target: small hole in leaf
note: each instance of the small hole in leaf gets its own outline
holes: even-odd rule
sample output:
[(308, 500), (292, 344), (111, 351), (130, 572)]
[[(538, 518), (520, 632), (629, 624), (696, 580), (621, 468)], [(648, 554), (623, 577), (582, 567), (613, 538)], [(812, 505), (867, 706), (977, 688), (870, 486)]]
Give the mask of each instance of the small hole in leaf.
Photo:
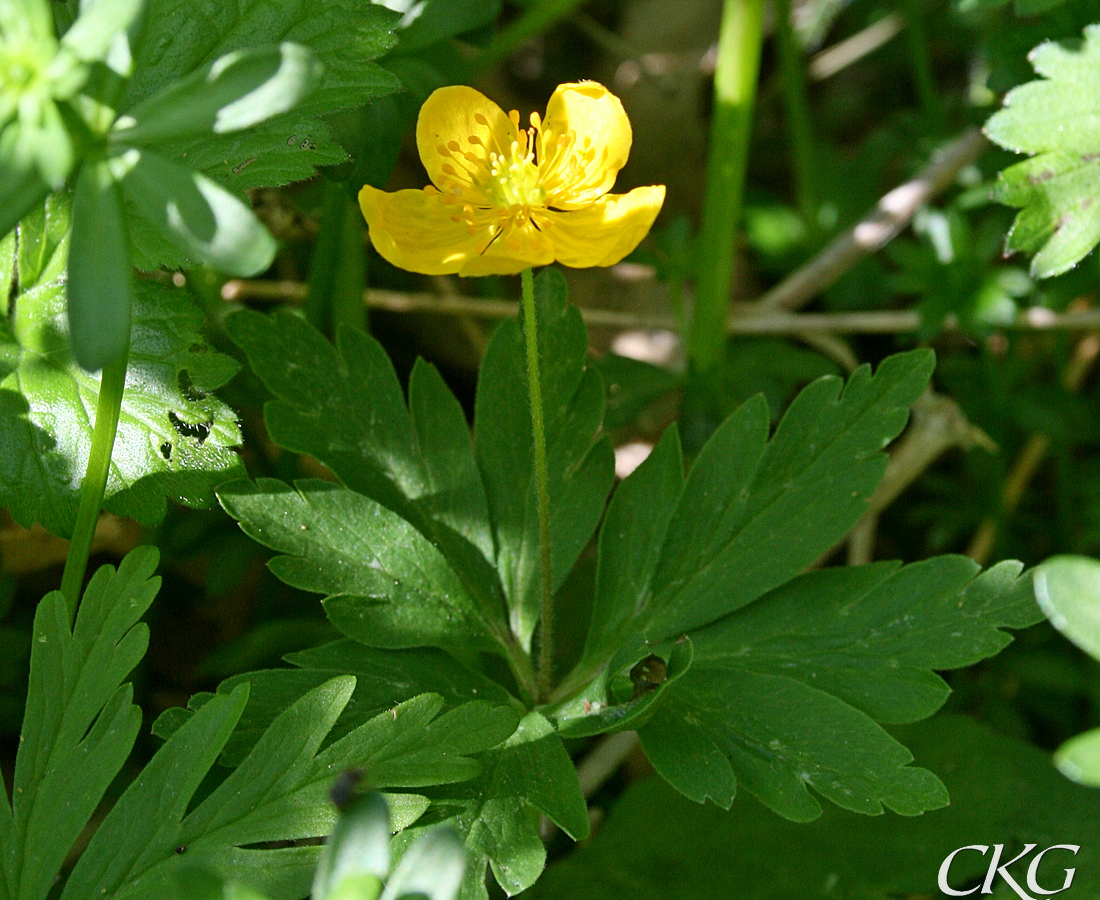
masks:
[(159, 448), (161, 454), (165, 460), (170, 460), (172, 452), (172, 443), (169, 441), (164, 441)]
[(213, 423), (213, 419), (204, 422), (190, 423), (182, 420), (175, 411), (171, 410), (167, 413), (169, 420), (173, 427), (181, 436), (186, 437), (196, 438), (200, 446), (204, 443), (210, 433)]

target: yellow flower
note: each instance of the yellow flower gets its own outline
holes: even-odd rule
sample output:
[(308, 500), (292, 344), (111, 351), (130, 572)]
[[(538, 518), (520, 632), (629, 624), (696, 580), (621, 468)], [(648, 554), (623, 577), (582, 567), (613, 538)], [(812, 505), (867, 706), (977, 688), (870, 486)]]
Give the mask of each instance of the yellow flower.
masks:
[(433, 184), (421, 189), (387, 193), (365, 185), (358, 198), (378, 253), (398, 267), (425, 274), (512, 274), (556, 261), (571, 267), (611, 266), (633, 251), (649, 230), (664, 200), (665, 186), (642, 187), (620, 195), (608, 193), (628, 156), (633, 133), (620, 101), (598, 82), (559, 85), (550, 100), (544, 120), (532, 112), (529, 128), (521, 130), (519, 112), (504, 113), (499, 106), (471, 87), (453, 86), (436, 89), (420, 110), (416, 135), (419, 154)]

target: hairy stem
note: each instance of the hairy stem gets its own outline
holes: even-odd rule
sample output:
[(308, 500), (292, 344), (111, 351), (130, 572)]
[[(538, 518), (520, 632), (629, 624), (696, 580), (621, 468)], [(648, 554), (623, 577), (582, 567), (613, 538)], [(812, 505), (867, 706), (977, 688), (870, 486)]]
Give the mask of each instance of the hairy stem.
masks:
[(74, 531), (62, 576), (61, 589), (67, 603), (70, 620), (74, 619), (106, 488), (124, 390), (129, 350), (129, 335), (126, 346), (118, 358), (102, 369), (92, 442)]
[(541, 387), (537, 324), (532, 271), (527, 269), (522, 272), (522, 308), (533, 437), (539, 530), (541, 580), (541, 606), (539, 640), (538, 677), (539, 699), (545, 701), (550, 692), (552, 673), (553, 643), (553, 599), (552, 595), (548, 471)]
[(694, 316), (688, 340), (688, 355), (696, 370), (705, 371), (720, 363), (724, 350), (726, 337), (725, 325), (730, 299), (737, 230), (740, 223), (746, 169), (763, 31), (764, 0), (725, 0), (718, 43), (718, 54), (714, 88), (714, 110), (712, 118), (702, 228), (699, 241), (698, 276)]

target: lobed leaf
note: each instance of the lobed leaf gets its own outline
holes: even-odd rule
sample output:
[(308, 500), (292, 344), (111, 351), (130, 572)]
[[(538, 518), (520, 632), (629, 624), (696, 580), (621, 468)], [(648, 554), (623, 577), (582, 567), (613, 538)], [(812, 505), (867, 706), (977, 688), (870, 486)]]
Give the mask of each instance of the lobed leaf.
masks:
[(930, 351), (915, 351), (887, 358), (872, 377), (870, 367), (864, 366), (846, 382), (828, 375), (812, 383), (792, 402), (770, 442), (768, 406), (759, 395), (745, 403), (720, 426), (699, 454), (687, 479), (683, 478), (679, 442), (675, 432), (665, 435), (653, 454), (615, 492), (602, 530), (593, 623), (579, 669), (596, 671), (617, 649), (624, 663), (646, 642), (669, 640), (751, 602), (791, 578), (829, 549), (862, 515), (887, 463), (882, 448), (905, 427), (909, 405), (925, 390), (934, 361)]
[(152, 577), (159, 558), (154, 548), (139, 547), (125, 558), (117, 569), (103, 565), (88, 583), (72, 629), (66, 600), (59, 591), (50, 593), (39, 604), (35, 618), (28, 694), (9, 807), (6, 792), (0, 809), (0, 848), (4, 877), (11, 900), (36, 900), (48, 894), (73, 846), (128, 757), (140, 727), (141, 711), (132, 702), (132, 686), (121, 683), (146, 653), (148, 629), (138, 622), (157, 594), (159, 579)]
[(745, 608), (691, 634), (696, 654), (691, 669), (670, 687), (664, 703), (638, 733), (655, 769), (687, 796), (729, 807), (738, 781), (766, 805), (794, 821), (811, 821), (822, 812), (810, 789), (845, 809), (875, 815), (887, 807), (907, 816), (945, 805), (948, 795), (929, 771), (908, 766), (913, 756), (875, 723), (908, 723), (933, 714), (947, 698), (948, 688), (932, 670), (962, 667), (998, 652), (1011, 640), (1001, 629), (1026, 627), (1038, 619), (1029, 579), (1019, 577), (1020, 563), (1003, 563), (978, 576), (978, 565), (963, 557), (941, 557), (898, 569), (891, 563), (813, 572), (792, 581)]
[[(531, 808), (537, 809), (577, 841), (589, 835), (587, 808), (571, 759), (550, 723), (537, 712), (531, 712), (521, 721), (515, 733), (502, 746), (484, 756), (482, 774), (477, 780), (453, 789), (440, 788), (429, 792), (433, 805), (447, 816), (444, 820), (461, 834), (467, 854), (467, 868), (458, 900), (483, 900), (488, 897), (485, 885), (486, 866), (490, 867), (497, 882), (510, 897), (531, 886), (545, 867), (546, 852), (531, 814)], [(405, 831), (397, 841), (401, 849), (423, 831), (419, 826)]]
[[(223, 755), (223, 763), (238, 765), (277, 715), (310, 690), (339, 675), (353, 675), (356, 679), (356, 688), (332, 734), (338, 738), (366, 721), (414, 696), (429, 693), (442, 697), (447, 711), (472, 700), (485, 700), (498, 707), (516, 703), (506, 691), (493, 681), (463, 665), (442, 651), (425, 649), (396, 651), (373, 649), (349, 640), (343, 640), (289, 655), (285, 659), (298, 668), (264, 670), (235, 676), (219, 685), (219, 694), (231, 692), (237, 685), (247, 682), (250, 686), (250, 701)], [(189, 717), (187, 710), (166, 711), (153, 727), (154, 733), (166, 738)], [(196, 695), (192, 700), (192, 708), (200, 706), (212, 695)]]
[(506, 653), (509, 637), (502, 607), (482, 604), (468, 592), (439, 549), (402, 517), (363, 495), (323, 481), (299, 481), (293, 489), (277, 481), (262, 479), (256, 484), (235, 482), (218, 489), (222, 505), (256, 541), (288, 555), (275, 557), (268, 565), (280, 580), (295, 587), (329, 595), (324, 605), (332, 623), (345, 634), (367, 645), (389, 649), (432, 646), (465, 652), (485, 650)]
[[(217, 875), (247, 884), (276, 900), (291, 900), (308, 892), (320, 847), (271, 848), (271, 842), (299, 841), (328, 834), (337, 816), (328, 794), (335, 775), (347, 769), (363, 769), (372, 786), (406, 788), (460, 781), (478, 775), (480, 767), (470, 756), (484, 751), (515, 729), (516, 715), (509, 709), (476, 702), (440, 716), (443, 698), (424, 694), (369, 720), (331, 744), (325, 742), (355, 688), (354, 677), (333, 678), (309, 692), (275, 718), (243, 762), (189, 812), (193, 791), (224, 745), (248, 695), (245, 685), (211, 699), (177, 730), (107, 816), (67, 883), (62, 900), (110, 895), (119, 898), (159, 896), (170, 889), (182, 866), (202, 866)], [(157, 831), (150, 831), (148, 815), (157, 809)], [(408, 816), (398, 816), (399, 826), (408, 825)]]
[(1095, 203), (1100, 178), (1100, 24), (1087, 26), (1079, 44), (1047, 42), (1036, 47), (1029, 57), (1037, 73), (1045, 78), (1019, 86), (1006, 95), (1004, 108), (990, 118), (984, 130), (991, 139), (1007, 149), (1032, 154), (1034, 158), (1003, 170), (993, 194), (1002, 203), (1022, 208), (1006, 240), (1006, 251), (1033, 253), (1031, 272), (1035, 277), (1050, 277), (1071, 269), (1100, 242), (1100, 211)]

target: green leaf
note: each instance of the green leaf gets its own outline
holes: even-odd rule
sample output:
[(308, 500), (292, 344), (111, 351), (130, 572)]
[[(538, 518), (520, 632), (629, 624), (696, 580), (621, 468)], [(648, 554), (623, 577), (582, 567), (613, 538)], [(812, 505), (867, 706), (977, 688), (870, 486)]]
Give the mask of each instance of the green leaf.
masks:
[(1037, 73), (1045, 78), (1017, 87), (1006, 96), (1004, 108), (989, 119), (985, 131), (991, 139), (1007, 149), (1037, 155), (1033, 159), (1002, 171), (995, 192), (996, 200), (1022, 208), (1007, 238), (1006, 250), (1034, 253), (1031, 270), (1035, 277), (1052, 277), (1074, 267), (1100, 240), (1100, 213), (1094, 201), (1100, 186), (1100, 45), (1100, 24), (1085, 28), (1083, 44), (1046, 42), (1035, 48), (1029, 57)]
[(134, 73), (121, 111), (128, 112), (131, 105), (224, 55), (240, 49), (290, 42), (310, 48), (324, 66), (323, 81), (300, 111), (316, 117), (339, 109), (357, 106), (378, 93), (398, 89), (397, 81), (373, 62), (395, 44), (392, 29), (398, 17), (378, 4), (348, 4), (335, 0), (288, 0), (272, 7), (259, 0), (241, 0), (230, 5), (212, 0), (147, 0), (146, 25), (134, 48)]
[(612, 353), (608, 353), (595, 359), (595, 364), (602, 374), (607, 390), (607, 406), (603, 424), (605, 429), (612, 430), (633, 424), (650, 404), (682, 384), (682, 376), (656, 365)]
[(127, 197), (141, 213), (159, 228), (163, 236), (198, 261), (233, 276), (250, 277), (266, 269), (275, 257), (275, 240), (246, 205), (211, 179), (186, 169), (151, 151), (130, 149), (124, 156), (127, 167), (123, 182)]
[(312, 177), (317, 167), (334, 165), (348, 159), (345, 150), (333, 141), (329, 126), (320, 120), (305, 118), (295, 111), (245, 130), (174, 143), (170, 149), (175, 162), (201, 172), (238, 195), (251, 188), (266, 186), (278, 186)]
[(244, 133), (207, 135), (163, 148), (178, 163), (201, 172), (234, 192), (257, 186), (277, 186), (312, 176), (315, 167), (346, 160), (346, 153), (332, 142), (323, 117), (337, 110), (359, 106), (371, 98), (400, 90), (400, 81), (372, 61), (393, 47), (397, 15), (377, 4), (349, 4), (340, 0), (284, 0), (273, 7), (262, 0), (246, 0), (228, 5), (217, 0), (146, 0), (145, 26), (134, 46), (134, 70), (121, 111), (125, 114), (169, 84), (203, 69), (229, 53), (288, 42), (308, 48), (324, 67), (320, 83), (292, 112), (284, 113)]
[(335, 346), (300, 317), (284, 310), (267, 317), (253, 312), (239, 312), (226, 319), (226, 331), (247, 356), (251, 368), (276, 398), (265, 406), (265, 420), (273, 442), (286, 449), (311, 455), (335, 473), (347, 487), (375, 500), (433, 535), (439, 530), (430, 523), (435, 519), (491, 557), (494, 542), (487, 526), (488, 509), (465, 417), (459, 404), (433, 366), (419, 361), (410, 378), (408, 408), (390, 358), (375, 338), (351, 328), (339, 328)]
[(364, 893), (373, 887), (373, 896), (377, 897), (390, 866), (390, 826), (388, 809), (381, 795), (373, 792), (364, 796), (354, 797), (342, 813), (322, 852), (313, 881), (312, 900), (336, 900), (346, 888), (345, 882), (349, 880)]
[[(452, 789), (441, 788), (430, 792), (434, 805), (450, 814), (447, 820), (462, 836), (469, 859), (460, 899), (486, 898), (485, 875), (486, 864), (509, 897), (531, 886), (545, 867), (546, 852), (531, 815), (531, 807), (543, 813), (575, 840), (582, 840), (589, 832), (587, 809), (570, 757), (550, 724), (537, 711), (526, 715), (516, 732), (506, 743), (483, 759), (483, 772), (477, 780)], [(397, 840), (402, 847), (423, 830), (418, 827), (405, 831)]]
[(5, 316), (17, 275), (16, 256), (17, 245), (15, 231), (10, 231), (0, 239), (0, 294), (4, 299), (4, 310)]
[[(502, 687), (436, 649), (393, 651), (371, 649), (347, 639), (289, 655), (286, 661), (301, 668), (264, 670), (236, 676), (219, 685), (219, 693), (228, 693), (239, 683), (248, 682), (251, 687), (250, 702), (223, 756), (223, 763), (234, 765), (244, 758), (275, 716), (310, 690), (338, 675), (350, 674), (356, 676), (356, 689), (332, 735), (339, 737), (371, 718), (419, 694), (430, 693), (443, 697), (446, 710), (476, 699), (485, 700), (499, 707), (516, 703)], [(153, 732), (165, 738), (187, 717), (184, 710), (169, 710), (154, 725)]]
[[(153, 859), (166, 857), (178, 849), (179, 826), (195, 794), (233, 730), (247, 702), (249, 686), (240, 684), (231, 695), (217, 697), (207, 704), (168, 741), (130, 784), (98, 828), (67, 882), (62, 896), (66, 898), (93, 897), (103, 884), (123, 885)], [(133, 833), (136, 823), (143, 823), (141, 840), (135, 840)]]
[(500, 580), (492, 564), (494, 542), (488, 523), (488, 507), (463, 410), (434, 367), (419, 361), (410, 376), (408, 408), (390, 360), (377, 340), (352, 328), (339, 328), (335, 347), (302, 319), (284, 310), (270, 317), (244, 311), (230, 317), (225, 325), (230, 336), (245, 352), (252, 368), (277, 399), (265, 405), (265, 420), (272, 439), (281, 447), (313, 456), (333, 471), (347, 487), (396, 512), (439, 548), (486, 622), (495, 622), (491, 632), (499, 634), (505, 601)]
[[(614, 476), (614, 457), (609, 440), (600, 434), (604, 410), (604, 392), (598, 370), (587, 365), (587, 335), (578, 309), (568, 305), (565, 278), (555, 269), (545, 269), (535, 280), (551, 514), (552, 589), (559, 589), (599, 522)], [(496, 548), (496, 560), (511, 613), (511, 626), (523, 647), (528, 650), (539, 613), (540, 579), (538, 524), (526, 362), (522, 332), (515, 320), (504, 321), (492, 338), (483, 361), (477, 389), (475, 423), (477, 460), (485, 487)]]
[(12, 899), (36, 900), (47, 895), (71, 849), (128, 756), (141, 724), (140, 710), (131, 703), (132, 687), (121, 683), (145, 654), (149, 630), (138, 622), (157, 594), (159, 579), (152, 577), (159, 558), (154, 548), (141, 547), (128, 554), (117, 570), (107, 565), (96, 571), (83, 595), (74, 628), (70, 630), (67, 604), (60, 592), (49, 593), (36, 611), (27, 704), (14, 774), (12, 806), (8, 807), (5, 792), (0, 811), (0, 846), (5, 877)]
[(168, 895), (169, 900), (270, 900), (267, 897), (238, 882), (228, 881), (205, 869), (193, 866), (181, 868), (178, 872), (173, 886), (175, 890)]
[[(943, 716), (898, 732), (915, 751), (920, 762), (941, 775), (952, 796), (951, 806), (913, 818), (891, 816), (869, 819), (832, 808), (813, 824), (796, 824), (780, 819), (748, 797), (739, 797), (731, 811), (692, 804), (656, 778), (635, 782), (618, 801), (596, 838), (548, 870), (530, 894), (532, 900), (689, 900), (735, 897), (745, 900), (836, 900), (886, 900), (903, 897), (940, 897), (936, 875), (949, 852), (970, 845), (1013, 845), (1009, 860), (1027, 843), (1043, 848), (1065, 842), (1081, 845), (1078, 855), (1055, 851), (1044, 857), (1037, 880), (1048, 889), (1062, 885), (1065, 867), (1078, 867), (1074, 888), (1087, 897), (1100, 874), (1097, 827), (1100, 816), (1100, 794), (1064, 780), (1050, 765), (1049, 756), (1034, 747), (997, 734), (963, 717)], [(981, 884), (991, 858), (974, 852), (958, 854), (950, 869), (950, 884), (961, 891)], [(1029, 857), (1012, 869), (1022, 887)], [(1005, 898), (1016, 896), (1005, 887)]]
[(69, 334), (74, 358), (81, 367), (90, 372), (98, 371), (121, 356), (128, 346), (133, 302), (132, 266), (130, 258), (121, 190), (106, 161), (88, 161), (80, 169), (73, 201), (67, 288)]
[(1040, 607), (1050, 622), (1070, 640), (1095, 659), (1100, 660), (1100, 562), (1087, 557), (1064, 555), (1050, 558), (1034, 570), (1035, 595)]
[(308, 49), (295, 44), (286, 43), (273, 47), (250, 48), (230, 53), (177, 81), (133, 107), (115, 125), (110, 138), (117, 143), (135, 146), (165, 144), (212, 133), (223, 134), (247, 128), (294, 108), (321, 80), (321, 65)]
[(836, 543), (860, 517), (886, 466), (882, 448), (905, 427), (909, 405), (925, 390), (934, 361), (930, 351), (915, 351), (887, 358), (872, 377), (870, 366), (860, 367), (847, 382), (829, 375), (810, 384), (792, 403), (769, 442), (770, 414), (761, 396), (746, 402), (718, 428), (699, 454), (686, 481), (682, 481), (679, 444), (675, 433), (663, 439), (655, 456), (628, 477), (615, 493), (600, 540), (600, 559), (593, 629), (578, 671), (594, 674), (619, 643), (617, 662), (628, 666), (643, 655), (644, 643), (669, 640), (745, 605), (798, 574)]
[[(316, 847), (263, 848), (258, 845), (320, 837), (333, 827), (337, 813), (328, 796), (335, 774), (351, 768), (362, 769), (373, 786), (406, 788), (449, 783), (476, 776), (481, 767), (469, 755), (484, 752), (501, 729), (485, 727), (489, 704), (473, 704), (439, 716), (443, 698), (425, 694), (368, 721), (335, 742), (325, 742), (354, 690), (355, 678), (339, 677), (320, 685), (278, 716), (239, 766), (188, 813), (188, 800), (176, 794), (162, 773), (176, 772), (179, 767), (164, 763), (150, 774), (158, 759), (133, 784), (105, 820), (68, 882), (63, 900), (92, 900), (105, 894), (121, 899), (163, 895), (183, 865), (199, 865), (218, 875), (245, 883), (277, 900), (292, 900), (307, 893), (320, 848)], [(247, 689), (239, 686), (233, 693), (210, 699), (163, 747), (159, 753), (182, 754), (185, 747), (202, 754), (202, 767), (211, 764), (228, 732), (224, 727), (200, 746), (199, 734), (213, 722), (235, 720)], [(109, 826), (143, 836), (127, 841), (139, 849), (127, 848), (117, 864), (113, 861), (119, 841), (99, 836)], [(151, 832), (144, 814), (153, 798), (163, 812), (156, 832)], [(501, 714), (514, 726), (514, 714), (504, 709)]]
[(871, 815), (886, 807), (913, 816), (948, 802), (942, 786), (930, 772), (908, 766), (913, 756), (875, 723), (911, 722), (934, 713), (946, 699), (949, 689), (931, 670), (966, 666), (1001, 650), (1011, 640), (1000, 628), (1028, 626), (1038, 620), (1028, 578), (1019, 579), (1020, 563), (1003, 563), (977, 577), (978, 565), (964, 557), (942, 557), (900, 568), (893, 564), (819, 570), (795, 579), (753, 603), (691, 634), (696, 656), (690, 670), (667, 690), (669, 696), (639, 733), (645, 751), (659, 773), (690, 798), (730, 807), (738, 780), (763, 803), (794, 821), (811, 821), (822, 812), (810, 789), (846, 809)]
[[(106, 509), (153, 525), (165, 515), (167, 495), (187, 505), (205, 507), (214, 502), (213, 485), (242, 473), (241, 461), (230, 448), (239, 443), (239, 430), (234, 412), (208, 393), (225, 383), (236, 372), (233, 360), (208, 350), (200, 333), (201, 315), (182, 291), (143, 279), (136, 284), (129, 371), (107, 488)], [(55, 225), (69, 221), (58, 201), (49, 202), (47, 216), (20, 225), (19, 291), (11, 320), (0, 329), (0, 484), (0, 500), (25, 527), (36, 520), (53, 533), (68, 537), (74, 524), (98, 394), (99, 377), (85, 372), (73, 360), (64, 334), (68, 331), (64, 276), (68, 239), (56, 235)]]
[(467, 652), (485, 650), (507, 654), (509, 638), (501, 607), (482, 606), (469, 594), (438, 548), (404, 519), (369, 498), (325, 481), (301, 481), (293, 488), (266, 478), (255, 485), (237, 481), (218, 490), (222, 505), (256, 541), (288, 555), (274, 558), (268, 565), (281, 580), (295, 587), (329, 595), (324, 607), (334, 625), (350, 637), (370, 646), (392, 649), (431, 646)]
[(684, 478), (682, 455), (677, 426), (673, 424), (639, 467), (618, 486), (608, 506), (600, 534), (596, 592), (591, 622), (581, 663), (596, 663), (611, 656), (633, 629), (641, 601), (652, 593), (652, 583), (666, 535), (683, 488)]
[(17, 284), (19, 290), (26, 290), (39, 284), (62, 279), (66, 270), (68, 246), (71, 226), (71, 199), (63, 194), (51, 194), (27, 216), (20, 221), (18, 231)]

